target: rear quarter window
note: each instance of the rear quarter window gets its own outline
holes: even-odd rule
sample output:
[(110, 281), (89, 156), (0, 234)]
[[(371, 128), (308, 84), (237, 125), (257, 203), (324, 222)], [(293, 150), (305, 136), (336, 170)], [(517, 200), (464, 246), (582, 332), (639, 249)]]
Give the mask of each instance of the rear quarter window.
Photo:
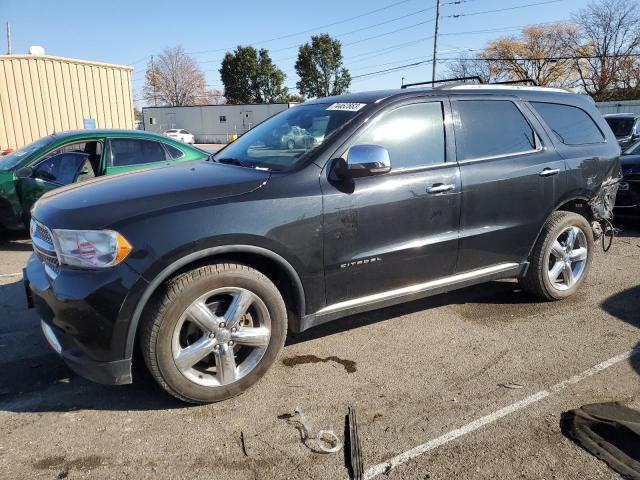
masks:
[(588, 144), (603, 143), (605, 138), (602, 132), (588, 113), (578, 107), (562, 104), (538, 102), (530, 102), (531, 106), (535, 109), (552, 131), (558, 140), (567, 145), (581, 145)]

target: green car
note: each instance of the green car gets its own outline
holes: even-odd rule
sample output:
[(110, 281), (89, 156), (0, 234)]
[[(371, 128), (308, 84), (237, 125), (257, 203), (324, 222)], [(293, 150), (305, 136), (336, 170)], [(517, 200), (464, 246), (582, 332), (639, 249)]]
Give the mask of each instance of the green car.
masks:
[(66, 185), (102, 176), (172, 164), (178, 162), (208, 158), (209, 153), (160, 135), (142, 131), (110, 130), (87, 130), (59, 133), (44, 137), (8, 155), (0, 157), (0, 230), (22, 230), (28, 227), (31, 207), (39, 197), (48, 191)]

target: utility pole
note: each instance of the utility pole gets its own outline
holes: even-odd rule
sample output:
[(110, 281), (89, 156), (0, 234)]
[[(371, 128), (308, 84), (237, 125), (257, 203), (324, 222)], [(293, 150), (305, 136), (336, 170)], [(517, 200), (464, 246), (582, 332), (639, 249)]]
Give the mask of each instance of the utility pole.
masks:
[(435, 86), (436, 74), (437, 50), (438, 31), (439, 27), (440, 9), (440, 0), (436, 0), (436, 14), (435, 21), (434, 42), (433, 47), (432, 70), (432, 86)]
[(10, 23), (6, 21), (7, 46), (7, 54), (11, 55), (12, 51), (11, 34), (11, 30)]

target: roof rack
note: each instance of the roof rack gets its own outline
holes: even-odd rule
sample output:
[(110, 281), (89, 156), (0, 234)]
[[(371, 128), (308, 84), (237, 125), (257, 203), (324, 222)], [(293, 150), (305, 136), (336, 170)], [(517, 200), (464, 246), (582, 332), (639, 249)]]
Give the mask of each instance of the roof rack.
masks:
[(487, 86), (484, 88), (489, 88), (490, 85), (513, 85), (524, 84), (524, 86), (531, 86), (536, 87), (538, 86), (537, 82), (533, 79), (528, 78), (520, 80), (512, 80), (491, 82), (487, 83), (479, 76), (469, 76), (465, 77), (459, 77), (443, 79), (433, 81), (415, 82), (417, 83), (404, 84), (400, 87), (403, 89), (410, 87), (425, 85), (432, 85), (436, 89), (435, 84), (447, 83), (444, 85), (438, 86), (439, 89), (447, 89), (467, 85), (467, 81), (472, 80), (477, 82), (477, 85)]
[(442, 79), (433, 81), (415, 82), (417, 83), (404, 84), (400, 87), (403, 89), (410, 87), (425, 85), (432, 85), (449, 82), (463, 83), (469, 80), (474, 80), (481, 84), (485, 84), (481, 77), (477, 76), (469, 76), (467, 77), (458, 77), (454, 78)]

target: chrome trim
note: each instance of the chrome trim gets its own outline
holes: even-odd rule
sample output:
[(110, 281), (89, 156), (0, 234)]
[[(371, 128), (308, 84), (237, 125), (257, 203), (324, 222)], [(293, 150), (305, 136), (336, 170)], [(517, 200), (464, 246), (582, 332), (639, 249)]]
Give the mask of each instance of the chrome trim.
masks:
[(545, 177), (550, 176), (556, 175), (556, 174), (560, 173), (560, 169), (556, 169), (544, 168), (539, 174), (539, 176)]
[(383, 292), (349, 300), (330, 305), (319, 310), (316, 314), (322, 314), (350, 308), (353, 307), (373, 303), (390, 298), (424, 291), (439, 287), (450, 285), (463, 281), (475, 279), (487, 275), (509, 270), (518, 267), (519, 263), (503, 263), (497, 265), (454, 275), (422, 283)]
[(513, 153), (498, 155), (488, 156), (459, 160), (457, 161), (460, 165), (468, 163), (491, 160), (495, 160), (504, 158), (508, 158), (516, 156), (532, 155), (533, 154), (538, 153), (544, 150), (544, 147), (528, 150)]
[(59, 342), (52, 329), (48, 324), (41, 320), (41, 327), (43, 331), (44, 335), (46, 339), (50, 345), (56, 352), (56, 353), (61, 354), (62, 350), (61, 344)]
[(427, 193), (434, 194), (438, 193), (442, 193), (454, 190), (456, 185), (452, 184), (442, 184), (440, 185), (435, 185), (428, 188), (427, 189)]

